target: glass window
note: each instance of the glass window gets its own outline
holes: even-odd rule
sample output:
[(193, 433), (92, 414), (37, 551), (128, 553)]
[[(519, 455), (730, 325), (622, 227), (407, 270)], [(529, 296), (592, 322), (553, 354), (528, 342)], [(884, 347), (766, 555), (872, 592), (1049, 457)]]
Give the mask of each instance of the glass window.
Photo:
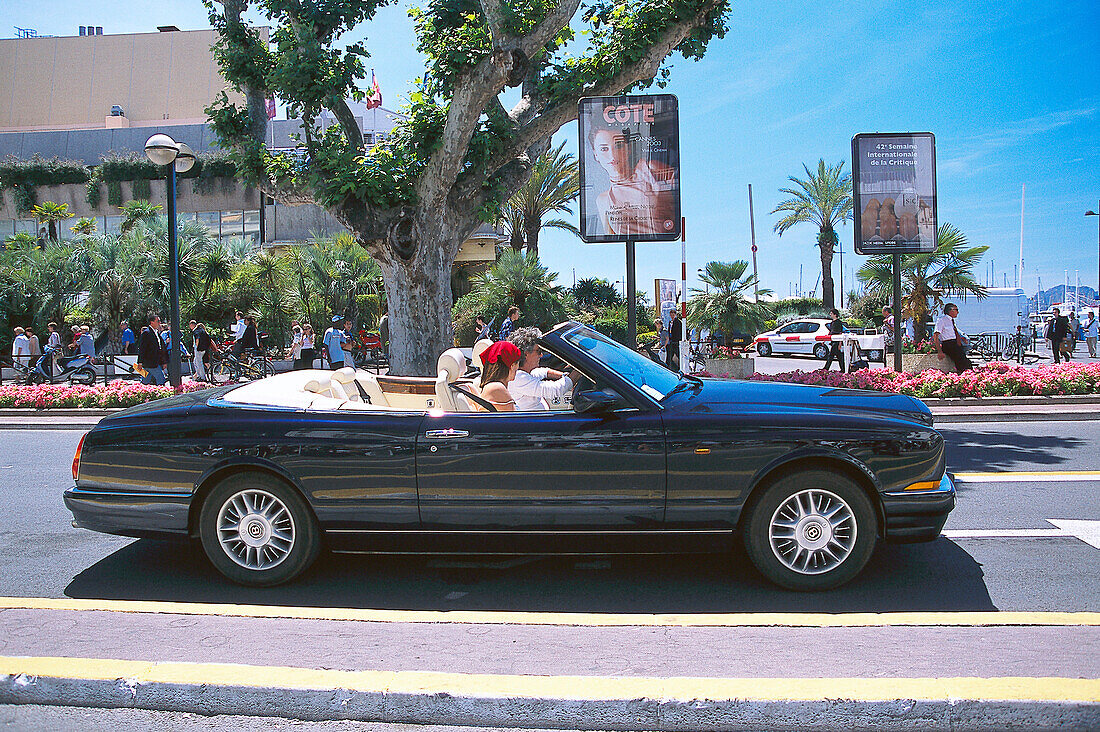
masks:
[(221, 211), (221, 236), (242, 236), (244, 232), (244, 211)]
[(0, 219), (0, 240), (4, 239), (15, 234), (15, 220), (9, 219)]
[(210, 234), (215, 237), (220, 235), (220, 226), (221, 212), (201, 212), (197, 214), (197, 222), (206, 227)]
[(38, 228), (37, 227), (37, 222), (33, 219), (15, 220), (15, 233), (28, 233), (32, 235), (37, 235)]
[(259, 231), (259, 213), (258, 209), (253, 211), (244, 211), (244, 235), (253, 237), (254, 238), (258, 237)]
[(647, 357), (587, 327), (581, 327), (564, 336), (564, 340), (579, 349), (584, 351), (655, 400), (663, 399), (680, 381), (678, 375)]
[(105, 216), (104, 232), (108, 234), (121, 234), (121, 226), (125, 218), (121, 216)]
[(777, 334), (793, 334), (798, 332), (799, 323), (791, 323), (781, 327), (777, 330)]

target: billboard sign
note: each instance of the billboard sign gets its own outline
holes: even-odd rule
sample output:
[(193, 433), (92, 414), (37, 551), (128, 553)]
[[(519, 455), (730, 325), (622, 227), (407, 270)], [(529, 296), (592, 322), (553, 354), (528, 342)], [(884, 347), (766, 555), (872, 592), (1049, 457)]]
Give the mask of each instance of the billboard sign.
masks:
[(852, 139), (853, 211), (855, 250), (857, 254), (908, 253), (927, 253), (935, 250), (937, 238), (937, 208), (934, 134), (930, 133), (860, 133)]
[(676, 281), (671, 279), (655, 279), (655, 300), (657, 304), (658, 315), (664, 324), (666, 329), (668, 328), (671, 320), (671, 312), (676, 309), (678, 300), (678, 289)]
[(681, 226), (678, 133), (678, 102), (673, 94), (582, 98), (578, 106), (580, 182), (581, 237), (585, 242), (668, 241), (679, 238)]

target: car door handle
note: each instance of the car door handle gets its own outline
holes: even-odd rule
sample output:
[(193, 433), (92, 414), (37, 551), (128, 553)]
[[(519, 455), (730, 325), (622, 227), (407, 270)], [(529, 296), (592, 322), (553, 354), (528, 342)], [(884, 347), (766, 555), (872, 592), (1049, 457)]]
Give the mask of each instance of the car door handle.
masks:
[(469, 437), (469, 432), (465, 430), (456, 430), (458, 429), (446, 428), (448, 429), (427, 430), (424, 436), (429, 439), (452, 439)]

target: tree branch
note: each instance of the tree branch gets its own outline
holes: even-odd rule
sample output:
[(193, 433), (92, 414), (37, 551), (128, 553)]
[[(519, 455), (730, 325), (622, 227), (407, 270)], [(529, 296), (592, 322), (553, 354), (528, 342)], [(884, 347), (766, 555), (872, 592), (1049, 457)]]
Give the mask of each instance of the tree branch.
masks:
[(362, 153), (364, 149), (364, 138), (353, 113), (345, 100), (339, 96), (331, 96), (325, 104), (338, 120), (349, 144), (357, 153)]
[(488, 25), (494, 48), (501, 47), (506, 39), (505, 23), (502, 3), (498, 0), (481, 0), (481, 6)]
[(549, 43), (571, 20), (580, 6), (580, 0), (561, 0), (554, 9), (527, 34), (519, 40), (519, 47), (528, 58), (532, 57)]

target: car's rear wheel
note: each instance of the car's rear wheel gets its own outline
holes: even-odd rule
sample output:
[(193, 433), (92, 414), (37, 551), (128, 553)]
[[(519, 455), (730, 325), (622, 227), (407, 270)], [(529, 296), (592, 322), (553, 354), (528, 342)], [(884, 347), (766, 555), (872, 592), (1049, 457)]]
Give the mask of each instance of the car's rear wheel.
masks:
[(869, 560), (877, 542), (877, 519), (873, 505), (865, 492), (845, 476), (825, 470), (808, 470), (787, 475), (770, 485), (752, 506), (744, 527), (744, 542), (750, 559), (766, 578), (785, 588), (801, 591), (824, 590), (837, 587), (856, 577)]
[(757, 344), (757, 352), (759, 356), (764, 357), (769, 357), (772, 353), (772, 348), (770, 344), (766, 342), (761, 342)]
[(226, 479), (210, 492), (203, 503), (199, 519), (199, 533), (204, 550), (212, 563), (226, 577), (241, 584), (255, 586), (272, 586), (291, 580), (309, 567), (316, 558), (320, 548), (319, 531), (315, 519), (301, 496), (282, 481), (262, 473), (240, 473)]

